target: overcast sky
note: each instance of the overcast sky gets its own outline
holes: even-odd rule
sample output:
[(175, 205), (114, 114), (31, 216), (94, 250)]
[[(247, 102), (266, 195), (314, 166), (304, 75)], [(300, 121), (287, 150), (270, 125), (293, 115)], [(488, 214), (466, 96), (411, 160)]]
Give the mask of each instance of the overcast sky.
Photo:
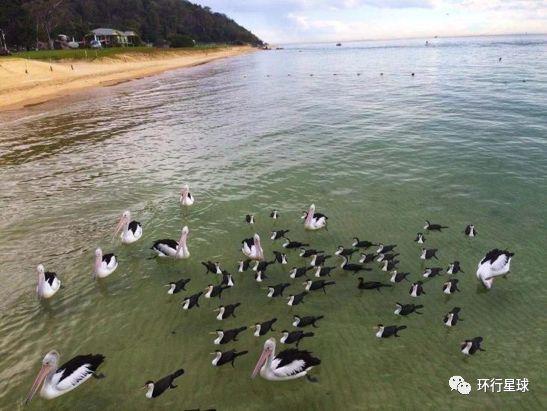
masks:
[(274, 43), (395, 38), (492, 34), (533, 33), (547, 33), (547, 0), (194, 0), (194, 2), (211, 7), (212, 10), (224, 13), (268, 42)]

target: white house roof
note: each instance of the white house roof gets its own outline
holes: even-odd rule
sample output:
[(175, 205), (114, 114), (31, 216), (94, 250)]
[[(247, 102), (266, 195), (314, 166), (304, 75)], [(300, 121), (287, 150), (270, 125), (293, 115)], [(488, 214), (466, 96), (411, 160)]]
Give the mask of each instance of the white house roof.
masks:
[(91, 31), (94, 35), (101, 36), (107, 36), (126, 35), (122, 32), (114, 29), (106, 28), (98, 28)]

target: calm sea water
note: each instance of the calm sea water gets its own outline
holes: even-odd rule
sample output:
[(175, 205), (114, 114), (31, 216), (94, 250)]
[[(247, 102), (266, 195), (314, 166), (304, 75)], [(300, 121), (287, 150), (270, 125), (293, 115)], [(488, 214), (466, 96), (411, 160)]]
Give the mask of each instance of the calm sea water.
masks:
[[(91, 380), (71, 393), (50, 402), (36, 397), (28, 410), (112, 410), (214, 408), (219, 410), (480, 409), (545, 409), (545, 288), (544, 283), (547, 151), (547, 37), (525, 36), (433, 40), (428, 48), (422, 40), (290, 46), (278, 51), (262, 52), (169, 73), (1, 115), (0, 142), (0, 409), (19, 409), (47, 350), (58, 349), (65, 361), (76, 354), (104, 353), (104, 380)], [(440, 289), (445, 277), (424, 280), (427, 294), (412, 302), (405, 282), (381, 292), (357, 292), (355, 276), (337, 271), (333, 276), (337, 284), (326, 292), (307, 296), (305, 304), (292, 309), (279, 300), (270, 301), (250, 273), (236, 273), (241, 239), (260, 232), (267, 255), (282, 247), (266, 238), (272, 228), (290, 228), (291, 237), (332, 253), (339, 244), (349, 246), (352, 237), (398, 244), (400, 267), (418, 281), (425, 265), (413, 240), (426, 218), (451, 227), (444, 232), (427, 235), (427, 246), (439, 249), (440, 266), (459, 259), (465, 274), (459, 274), (461, 293), (445, 297)], [(247, 330), (231, 348), (250, 351), (232, 367), (212, 368), (210, 352), (215, 349), (208, 331), (245, 325), (277, 317), (276, 331), (289, 328), (293, 313), (325, 316), (314, 336), (301, 345), (321, 358), (322, 364), (313, 371), (319, 382), (273, 383), (249, 378), (265, 338), (256, 339)], [(200, 260), (217, 260), (235, 275), (236, 287), (223, 293), (223, 303), (242, 302), (235, 318), (219, 324), (212, 310), (220, 302), (202, 299), (201, 308), (183, 313), (178, 296), (166, 296), (165, 282), (189, 276), (188, 295), (217, 280), (204, 274)], [(511, 274), (485, 293), (473, 274), (483, 253), (496, 246), (516, 252)], [(189, 225), (191, 260), (161, 262), (150, 258), (153, 239), (177, 237), (183, 224)], [(116, 219), (127, 208), (145, 226), (142, 240), (124, 247), (111, 238)], [(50, 302), (40, 303), (34, 294), (37, 263), (58, 273), (65, 287)], [(477, 378), (529, 378), (529, 393), (483, 393), (475, 391)], [(186, 371), (175, 389), (150, 402), (138, 388), (147, 380), (160, 378), (182, 366)], [(119, 256), (120, 267), (102, 282), (91, 281), (93, 250), (98, 246)], [(329, 231), (306, 233), (301, 225), (300, 212), (313, 201), (329, 218)], [(377, 340), (371, 327), (378, 323), (407, 325), (399, 339)], [(288, 280), (288, 267), (305, 263), (294, 252), (289, 254), (289, 265), (270, 267), (268, 285)], [(465, 360), (459, 350), (460, 340), (483, 335), (485, 351)], [(447, 382), (451, 375), (462, 375), (474, 388), (467, 398), (449, 390)], [(396, 301), (424, 304), (423, 314), (400, 318), (393, 314)], [(198, 202), (188, 210), (181, 210), (177, 195), (183, 182), (189, 183)], [(447, 331), (441, 317), (454, 306), (461, 306), (463, 322)], [(470, 241), (461, 233), (468, 222), (476, 225), (480, 236)], [(385, 281), (390, 277), (375, 266), (366, 278)], [(257, 224), (251, 228), (242, 221), (247, 213), (255, 213)], [(271, 208), (279, 208), (282, 218), (275, 223), (268, 217)], [(289, 292), (300, 292), (301, 281), (293, 280)]]

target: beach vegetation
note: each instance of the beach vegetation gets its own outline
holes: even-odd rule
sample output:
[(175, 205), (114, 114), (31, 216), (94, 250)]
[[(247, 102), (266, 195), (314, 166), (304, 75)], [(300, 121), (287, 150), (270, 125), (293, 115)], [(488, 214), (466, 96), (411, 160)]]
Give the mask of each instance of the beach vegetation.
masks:
[(169, 44), (171, 48), (177, 48), (194, 47), (196, 43), (194, 39), (188, 35), (181, 34), (177, 34), (172, 36), (169, 38)]

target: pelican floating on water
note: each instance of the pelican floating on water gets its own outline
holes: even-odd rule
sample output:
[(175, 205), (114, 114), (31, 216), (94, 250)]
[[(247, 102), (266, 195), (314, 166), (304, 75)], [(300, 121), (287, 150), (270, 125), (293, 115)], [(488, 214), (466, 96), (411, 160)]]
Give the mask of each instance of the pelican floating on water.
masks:
[(322, 228), (326, 227), (328, 217), (324, 215), (319, 213), (315, 213), (315, 205), (311, 204), (308, 210), (305, 215), (304, 227), (309, 230), (318, 230)]
[(155, 398), (159, 396), (169, 389), (173, 389), (177, 387), (174, 383), (175, 379), (179, 377), (184, 374), (184, 369), (179, 369), (173, 373), (156, 381), (156, 382), (150, 380), (145, 383), (142, 389), (147, 389), (145, 396), (149, 399)]
[(140, 222), (135, 221), (131, 221), (131, 214), (129, 210), (125, 210), (120, 219), (114, 235), (118, 234), (120, 230), (124, 229), (120, 235), (122, 243), (126, 244), (130, 244), (140, 239), (142, 235), (142, 226)]
[(263, 378), (270, 381), (286, 381), (308, 376), (308, 372), (315, 366), (320, 364), (321, 360), (315, 357), (308, 351), (301, 351), (297, 349), (290, 349), (282, 351), (276, 355), (276, 342), (275, 338), (270, 338), (264, 343), (264, 348), (252, 374), (253, 379), (258, 373)]
[(37, 266), (38, 282), (36, 290), (38, 297), (46, 299), (50, 298), (59, 290), (61, 286), (61, 282), (57, 277), (56, 273), (52, 272), (46, 272), (44, 266), (41, 264)]
[(70, 391), (82, 384), (93, 376), (96, 378), (101, 378), (105, 376), (96, 373), (98, 368), (106, 358), (103, 355), (99, 354), (78, 355), (59, 367), (58, 366), (60, 355), (57, 351), (53, 350), (46, 354), (42, 362), (42, 367), (35, 380), (29, 393), (26, 398), (25, 403), (29, 403), (42, 385), (40, 396), (46, 399), (53, 399)]
[(264, 260), (264, 254), (263, 250), (261, 246), (260, 236), (256, 233), (252, 238), (246, 239), (242, 241), (242, 252), (249, 258), (253, 260)]
[(189, 186), (186, 184), (182, 186), (180, 200), (181, 205), (186, 206), (190, 206), (194, 204), (194, 198), (190, 192), (189, 190)]
[(246, 350), (238, 352), (234, 349), (224, 352), (218, 350), (211, 354), (215, 355), (215, 357), (212, 361), (212, 366), (219, 367), (228, 363), (235, 367), (234, 363), (236, 358), (240, 356), (244, 355), (248, 353)]
[(189, 230), (187, 226), (184, 226), (181, 233), (181, 236), (178, 242), (174, 240), (170, 239), (164, 239), (154, 242), (152, 249), (157, 253), (159, 257), (171, 257), (179, 259), (185, 259), (190, 257), (190, 253), (187, 246), (187, 241)]
[(483, 259), (479, 262), (476, 274), (477, 278), (482, 281), (483, 285), (488, 289), (492, 287), (495, 277), (507, 274), (509, 272), (511, 260), (514, 254), (506, 250), (493, 249), (487, 253)]
[(115, 255), (111, 253), (103, 255), (101, 248), (97, 248), (95, 251), (95, 261), (94, 272), (93, 277), (105, 278), (114, 272), (118, 266), (117, 259)]

